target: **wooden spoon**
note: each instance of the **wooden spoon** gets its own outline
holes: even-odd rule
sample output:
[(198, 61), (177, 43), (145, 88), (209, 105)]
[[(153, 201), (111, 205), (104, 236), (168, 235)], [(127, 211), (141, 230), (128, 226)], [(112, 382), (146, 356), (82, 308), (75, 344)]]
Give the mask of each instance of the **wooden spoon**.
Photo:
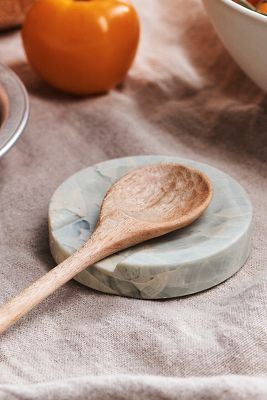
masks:
[(99, 219), (96, 229), (84, 246), (71, 256), (53, 269), (0, 308), (0, 333), (4, 331), (65, 283), (89, 266), (106, 257), (121, 250), (152, 238), (160, 236), (190, 224), (200, 216), (210, 203), (212, 196), (212, 187), (207, 177), (197, 170), (178, 164), (158, 164), (143, 167), (130, 172), (115, 183), (107, 193), (103, 201)]

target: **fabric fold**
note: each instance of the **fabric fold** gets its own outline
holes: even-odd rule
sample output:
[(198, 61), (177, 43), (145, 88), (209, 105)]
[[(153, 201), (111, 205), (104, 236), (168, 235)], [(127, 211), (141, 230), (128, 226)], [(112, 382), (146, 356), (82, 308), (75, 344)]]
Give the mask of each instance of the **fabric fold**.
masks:
[(231, 375), (207, 377), (205, 378), (194, 377), (188, 378), (177, 378), (154, 376), (147, 376), (116, 375), (112, 376), (91, 376), (52, 382), (42, 384), (22, 385), (0, 385), (0, 392), (1, 400), (17, 399), (22, 400), (78, 400), (87, 398), (91, 400), (134, 400), (138, 399), (155, 400), (176, 400), (180, 399), (187, 400), (241, 400), (245, 399), (262, 400), (267, 399), (267, 380), (263, 377), (235, 376)]

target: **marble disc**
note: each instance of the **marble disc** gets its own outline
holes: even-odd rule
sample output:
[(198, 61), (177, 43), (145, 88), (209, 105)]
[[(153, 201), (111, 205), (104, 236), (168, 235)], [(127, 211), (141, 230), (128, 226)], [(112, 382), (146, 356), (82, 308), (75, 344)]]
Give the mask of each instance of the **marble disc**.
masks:
[(51, 253), (58, 264), (83, 245), (92, 233), (97, 222), (100, 206), (106, 192), (115, 181), (127, 172), (142, 165), (166, 162), (173, 162), (195, 167), (205, 173), (212, 181), (214, 194), (211, 204), (202, 216), (189, 226), (160, 238), (154, 239), (121, 252), (97, 263), (75, 277), (78, 282), (97, 290), (107, 293), (145, 299), (157, 299), (188, 295), (207, 289), (222, 282), (231, 276), (245, 263), (250, 251), (252, 208), (244, 190), (236, 181), (221, 171), (210, 166), (193, 161), (175, 157), (157, 156), (139, 156), (110, 160), (84, 169), (67, 179), (54, 193), (49, 206), (49, 228)]

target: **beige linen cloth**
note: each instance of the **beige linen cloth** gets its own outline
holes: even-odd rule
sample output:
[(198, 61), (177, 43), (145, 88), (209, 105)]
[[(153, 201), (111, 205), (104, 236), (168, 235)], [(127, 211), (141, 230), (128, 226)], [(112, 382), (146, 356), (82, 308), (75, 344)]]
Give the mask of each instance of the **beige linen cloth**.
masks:
[(0, 161), (0, 301), (4, 302), (55, 265), (49, 251), (47, 220), (48, 203), (53, 192), (64, 179), (80, 169), (107, 159), (123, 156), (145, 154), (177, 155), (208, 163), (229, 173), (245, 187), (254, 206), (255, 214), (252, 253), (246, 265), (228, 281), (208, 291), (183, 298), (164, 301), (143, 301), (102, 294), (70, 281), (0, 338), (0, 399), (72, 400), (149, 399), (214, 399), (241, 400), (267, 399), (267, 248), (266, 244), (267, 226), (266, 211), (267, 179), (267, 97), (238, 68), (219, 42), (198, 0), (135, 0), (135, 4), (142, 18), (142, 38), (137, 59), (124, 85), (105, 96), (89, 98), (74, 98), (51, 89), (36, 76), (26, 62), (18, 31), (0, 35), (0, 60), (7, 63), (23, 80), (30, 94), (31, 116), (27, 130), (12, 151)]

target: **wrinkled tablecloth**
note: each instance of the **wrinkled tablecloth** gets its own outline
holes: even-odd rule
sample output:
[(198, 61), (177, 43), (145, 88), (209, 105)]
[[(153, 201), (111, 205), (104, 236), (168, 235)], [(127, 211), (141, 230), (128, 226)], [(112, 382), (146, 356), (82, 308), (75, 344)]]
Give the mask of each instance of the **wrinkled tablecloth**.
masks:
[(0, 37), (0, 61), (8, 64), (22, 79), (30, 95), (31, 113), (29, 124), (23, 136), (9, 154), (0, 160), (0, 301), (4, 302), (55, 265), (49, 251), (47, 217), (49, 199), (56, 188), (67, 177), (82, 168), (107, 159), (130, 155), (149, 154), (177, 155), (208, 163), (229, 173), (245, 187), (253, 204), (255, 213), (252, 253), (246, 265), (228, 281), (208, 291), (183, 298), (164, 301), (144, 301), (107, 295), (86, 288), (72, 281), (59, 290), (0, 338), (0, 399), (74, 400), (79, 399), (103, 400), (110, 399), (234, 399), (267, 399), (267, 270), (267, 220), (266, 216), (267, 174), (267, 97), (240, 70), (225, 51), (214, 32), (199, 0), (134, 0), (142, 21), (142, 37), (137, 59), (123, 86), (105, 96), (89, 98), (76, 98), (55, 91), (40, 80), (26, 63), (18, 31), (2, 33)]

